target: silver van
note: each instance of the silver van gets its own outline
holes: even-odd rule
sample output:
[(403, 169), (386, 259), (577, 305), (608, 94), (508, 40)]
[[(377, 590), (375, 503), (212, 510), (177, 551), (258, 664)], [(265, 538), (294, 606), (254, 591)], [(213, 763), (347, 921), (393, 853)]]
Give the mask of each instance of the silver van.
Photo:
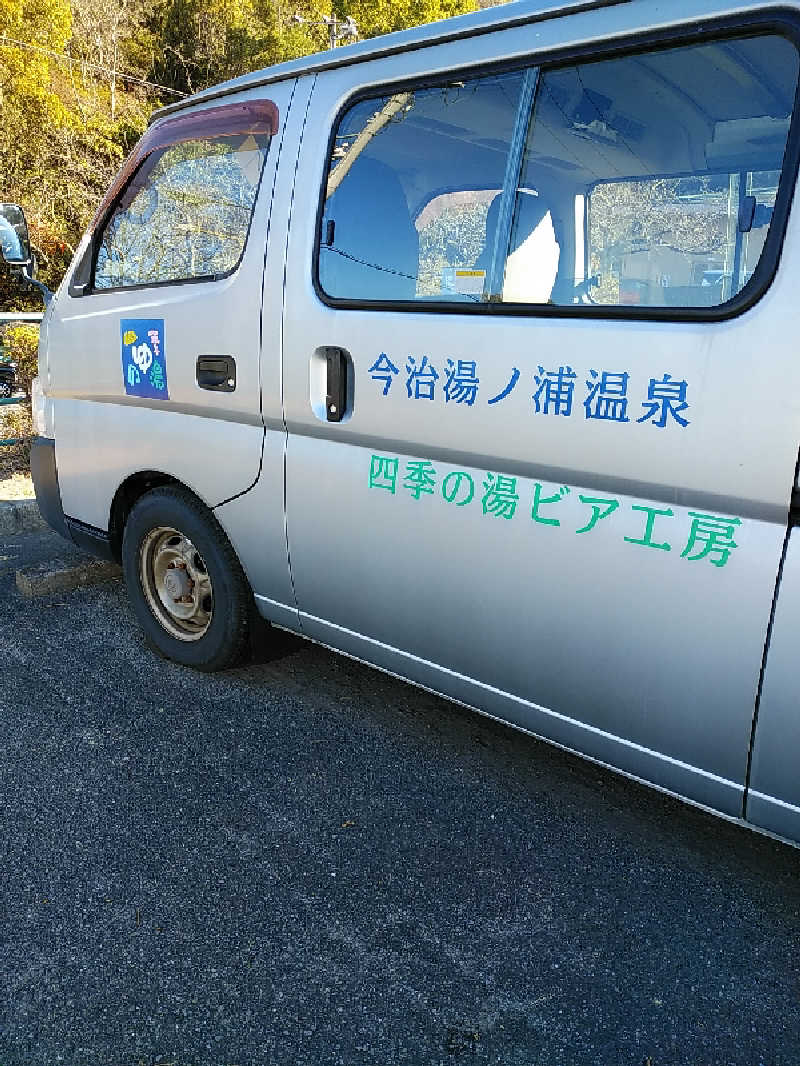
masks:
[(204, 671), (228, 667), (242, 655), (255, 614), (730, 818), (800, 842), (800, 546), (797, 468), (800, 443), (800, 214), (791, 210), (797, 175), (800, 0), (526, 0), (292, 62), (231, 81), (157, 113), (101, 205), (42, 324), (33, 465), (38, 500), (51, 525), (75, 543), (122, 562), (132, 607), (154, 649)]

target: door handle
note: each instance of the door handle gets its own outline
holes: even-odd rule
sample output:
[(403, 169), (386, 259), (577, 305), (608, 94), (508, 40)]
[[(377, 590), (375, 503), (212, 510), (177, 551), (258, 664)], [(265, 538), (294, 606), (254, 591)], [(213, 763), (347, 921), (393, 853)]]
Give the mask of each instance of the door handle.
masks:
[(236, 366), (235, 359), (229, 356), (207, 355), (202, 355), (197, 357), (196, 368), (196, 379), (199, 387), (210, 391), (225, 392), (231, 392), (235, 390), (236, 384)]
[(325, 351), (326, 365), (326, 417), (328, 422), (340, 422), (344, 416), (347, 402), (347, 385), (349, 356), (343, 349), (335, 347), (327, 347)]

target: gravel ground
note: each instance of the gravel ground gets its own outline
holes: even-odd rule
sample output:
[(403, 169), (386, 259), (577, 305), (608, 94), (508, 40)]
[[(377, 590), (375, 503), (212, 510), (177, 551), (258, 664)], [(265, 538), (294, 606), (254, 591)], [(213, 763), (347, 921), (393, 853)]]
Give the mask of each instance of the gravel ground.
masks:
[(23, 601), (15, 591), (13, 570), (56, 552), (58, 541), (44, 533), (0, 544), (0, 711), (2, 823), (2, 1000), (0, 1004), (0, 1066), (67, 1063), (71, 1066), (296, 1066), (494, 1063), (512, 1066), (796, 1066), (800, 1063), (799, 852), (718, 820), (299, 639), (276, 633), (253, 666), (209, 678), (158, 660), (145, 648), (117, 582), (40, 601)]

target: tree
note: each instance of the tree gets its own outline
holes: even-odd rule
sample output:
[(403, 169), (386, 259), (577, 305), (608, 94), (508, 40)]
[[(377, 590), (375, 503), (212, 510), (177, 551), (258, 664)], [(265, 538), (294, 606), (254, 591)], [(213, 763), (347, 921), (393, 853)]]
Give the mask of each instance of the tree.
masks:
[(97, 80), (98, 68), (104, 68), (108, 73), (100, 84), (107, 84), (110, 96), (110, 117), (113, 123), (116, 117), (118, 88), (126, 92), (126, 78), (119, 79), (117, 72), (121, 70), (144, 79), (153, 67), (155, 40), (147, 27), (147, 13), (144, 0), (71, 0), (72, 24), (69, 52), (80, 62), (84, 89), (88, 90)]
[(361, 37), (366, 38), (440, 20), (475, 10), (478, 5), (470, 0), (334, 0), (332, 13), (341, 18), (349, 15), (356, 21)]
[[(87, 64), (106, 60), (105, 34), (122, 54), (120, 26), (107, 28), (100, 5), (106, 0), (85, 0), (75, 19), (69, 0), (0, 0), (0, 33), (6, 36), (0, 47), (0, 99), (4, 118), (0, 131), (0, 198), (24, 206), (41, 277), (53, 289), (62, 277), (80, 237), (121, 160), (144, 128), (150, 104), (139, 88), (126, 88), (117, 105), (114, 78), (99, 77)], [(23, 291), (5, 270), (0, 270), (0, 300), (5, 308), (41, 307), (38, 294)], [(125, 33), (132, 31), (129, 18)]]
[[(322, 21), (323, 17), (354, 18), (363, 39), (476, 9), (474, 0), (346, 0), (323, 0), (316, 6), (305, 0), (294, 5), (276, 0), (164, 0), (151, 21), (152, 30), (161, 43), (162, 55), (154, 65), (153, 73), (155, 80), (186, 92), (192, 92), (219, 81), (327, 48), (328, 32)], [(302, 16), (302, 24), (292, 21), (295, 14)]]
[[(0, 102), (4, 119), (0, 131), (0, 197), (24, 206), (42, 280), (54, 289), (61, 280), (81, 236), (116, 170), (144, 129), (153, 107), (176, 98), (172, 93), (190, 93), (217, 82), (329, 47), (322, 16), (354, 17), (364, 38), (473, 9), (474, 0), (341, 0), (300, 1), (284, 0), (0, 0)], [(39, 296), (26, 293), (0, 268), (0, 306), (39, 308)], [(145, 86), (142, 82), (157, 82), (164, 90)], [(296, 13), (306, 20), (300, 25), (291, 19)]]
[(263, 64), (264, 56), (270, 63), (279, 52), (277, 41), (278, 32), (274, 8), (267, 4), (263, 12), (256, 11), (249, 0), (166, 0), (152, 16), (151, 25), (162, 49), (153, 67), (154, 79), (189, 94), (213, 83), (248, 72)]

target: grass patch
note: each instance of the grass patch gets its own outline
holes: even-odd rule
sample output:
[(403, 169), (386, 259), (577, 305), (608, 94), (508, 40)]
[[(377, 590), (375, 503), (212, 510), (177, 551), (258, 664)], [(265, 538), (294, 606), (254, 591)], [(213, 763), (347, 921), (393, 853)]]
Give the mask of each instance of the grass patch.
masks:
[(31, 442), (28, 438), (17, 444), (5, 446), (0, 446), (0, 482), (20, 476), (30, 477), (30, 450)]
[(22, 472), (15, 472), (6, 477), (0, 472), (0, 501), (27, 499), (32, 499), (35, 495), (32, 481), (29, 474)]

